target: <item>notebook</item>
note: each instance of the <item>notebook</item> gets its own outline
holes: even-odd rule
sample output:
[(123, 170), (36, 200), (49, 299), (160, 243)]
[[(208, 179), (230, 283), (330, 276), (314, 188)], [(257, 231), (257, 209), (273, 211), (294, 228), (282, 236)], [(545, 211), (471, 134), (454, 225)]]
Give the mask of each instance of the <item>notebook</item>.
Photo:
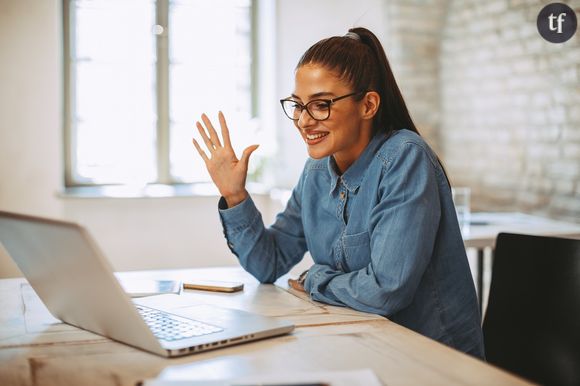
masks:
[[(228, 309), (206, 304), (194, 305), (193, 319), (174, 314), (161, 308), (152, 308), (134, 303), (125, 292), (113, 273), (110, 265), (87, 230), (75, 223), (0, 211), (0, 243), (15, 262), (48, 309), (57, 318), (66, 323), (141, 349), (166, 357), (180, 356), (245, 342), (290, 333), (294, 328), (293, 324), (277, 319), (232, 309)], [(179, 295), (159, 295), (170, 297)]]

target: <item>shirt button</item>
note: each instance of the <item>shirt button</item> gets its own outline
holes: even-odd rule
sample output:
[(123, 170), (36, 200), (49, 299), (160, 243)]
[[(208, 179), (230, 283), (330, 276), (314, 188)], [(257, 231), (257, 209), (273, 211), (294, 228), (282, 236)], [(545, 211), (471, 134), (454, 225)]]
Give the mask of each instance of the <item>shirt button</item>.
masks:
[(340, 198), (342, 201), (345, 197), (345, 193), (346, 192), (342, 191), (340, 193)]

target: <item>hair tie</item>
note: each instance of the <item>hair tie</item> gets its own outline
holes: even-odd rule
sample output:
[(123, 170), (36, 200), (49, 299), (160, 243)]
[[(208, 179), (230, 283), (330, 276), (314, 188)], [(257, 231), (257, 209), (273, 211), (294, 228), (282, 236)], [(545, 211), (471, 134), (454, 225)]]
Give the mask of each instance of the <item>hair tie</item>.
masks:
[(361, 39), (359, 35), (357, 33), (353, 32), (348, 32), (343, 36), (357, 41), (361, 41)]

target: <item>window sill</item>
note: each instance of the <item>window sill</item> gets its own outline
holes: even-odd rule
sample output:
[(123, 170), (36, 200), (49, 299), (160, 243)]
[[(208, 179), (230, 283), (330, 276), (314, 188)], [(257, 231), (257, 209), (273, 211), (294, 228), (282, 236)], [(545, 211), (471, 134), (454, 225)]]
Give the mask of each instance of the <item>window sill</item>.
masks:
[[(119, 198), (163, 198), (186, 197), (220, 197), (219, 192), (213, 183), (199, 183), (195, 184), (164, 184), (130, 185), (111, 185), (66, 187), (57, 196), (66, 199), (73, 198), (71, 199)], [(259, 183), (247, 183), (247, 189), (250, 194), (268, 196), (274, 199), (286, 199), (290, 192), (284, 189), (279, 189)]]

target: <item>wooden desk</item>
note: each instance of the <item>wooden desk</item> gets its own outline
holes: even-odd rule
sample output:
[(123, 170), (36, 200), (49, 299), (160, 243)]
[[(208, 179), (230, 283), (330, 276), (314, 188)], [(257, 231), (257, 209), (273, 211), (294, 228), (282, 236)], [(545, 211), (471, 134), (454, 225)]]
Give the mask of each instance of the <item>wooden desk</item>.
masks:
[[(303, 371), (340, 370), (371, 368), (384, 383), (390, 385), (450, 385), (454, 384), (471, 385), (521, 385), (529, 383), (485, 363), (446, 347), (376, 315), (361, 313), (345, 308), (329, 306), (309, 300), (305, 295), (287, 288), (285, 277), (273, 285), (260, 285), (238, 267), (171, 271), (158, 271), (125, 273), (124, 276), (167, 278), (206, 278), (243, 281), (247, 284), (243, 293), (227, 294), (188, 291), (182, 296), (184, 305), (194, 301), (210, 301), (214, 304), (248, 310), (293, 321), (298, 327), (293, 334), (173, 359), (166, 359), (58, 322), (50, 316), (32, 289), (24, 279), (0, 279), (0, 385), (134, 385), (136, 381), (147, 378), (207, 380), (291, 370)], [(153, 305), (160, 298), (151, 298)]]

